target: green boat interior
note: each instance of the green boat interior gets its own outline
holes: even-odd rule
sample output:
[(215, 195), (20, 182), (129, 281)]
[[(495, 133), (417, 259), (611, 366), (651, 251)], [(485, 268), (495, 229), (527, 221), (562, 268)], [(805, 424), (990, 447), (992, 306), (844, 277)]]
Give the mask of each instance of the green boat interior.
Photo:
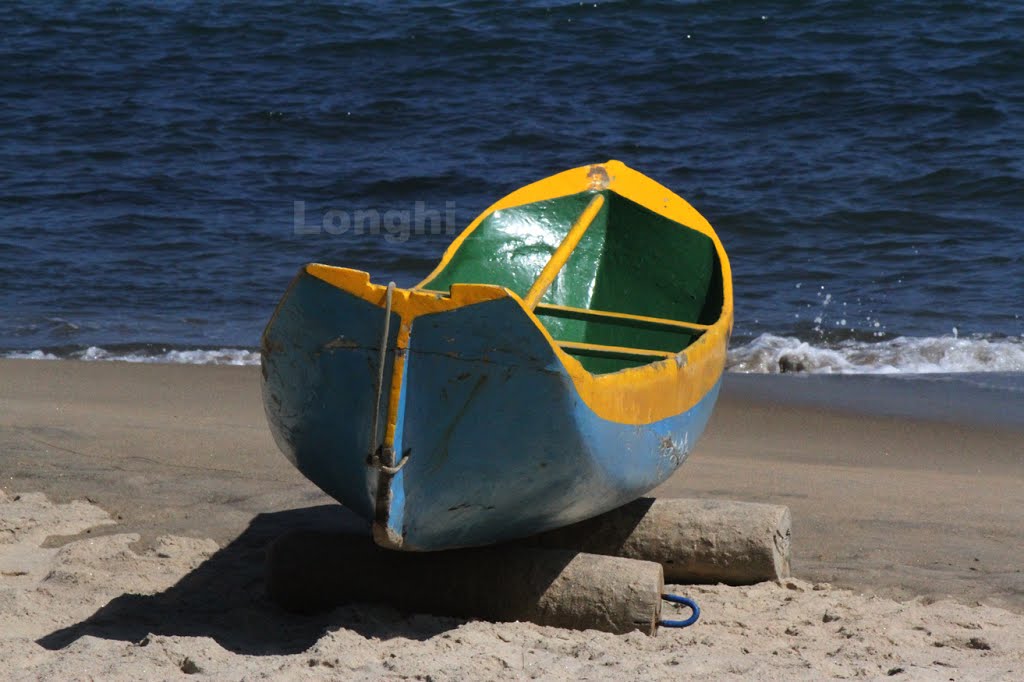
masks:
[(691, 344), (720, 316), (723, 303), (722, 271), (713, 241), (704, 234), (654, 212), (610, 190), (589, 191), (492, 212), (466, 239), (444, 268), (418, 288), (446, 292), (453, 283), (484, 283), (504, 286), (520, 295), (566, 352), (576, 356), (587, 370), (596, 374), (613, 372), (670, 357)]

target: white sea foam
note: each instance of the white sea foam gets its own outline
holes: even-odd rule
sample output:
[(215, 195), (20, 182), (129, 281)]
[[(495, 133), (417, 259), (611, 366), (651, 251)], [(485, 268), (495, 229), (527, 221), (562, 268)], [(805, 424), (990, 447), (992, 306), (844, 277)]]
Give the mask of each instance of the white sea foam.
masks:
[[(799, 372), (823, 374), (910, 374), (986, 372), (1024, 372), (1024, 338), (985, 339), (952, 336), (919, 338), (903, 337), (882, 341), (845, 341), (827, 345), (818, 345), (792, 337), (763, 334), (750, 342), (730, 348), (726, 370), (739, 373), (766, 373)], [(92, 346), (85, 349), (59, 355), (43, 350), (7, 352), (2, 357), (44, 360), (66, 358), (90, 361), (115, 361), (143, 363), (245, 365), (258, 365), (261, 359), (258, 351), (228, 348), (184, 350), (162, 350), (153, 349), (118, 351)]]
[(61, 359), (56, 355), (40, 350), (35, 350), (31, 351), (14, 351), (3, 354), (4, 358), (21, 359), (46, 360), (54, 360)]
[(260, 361), (260, 352), (250, 350), (226, 348), (201, 350), (146, 350), (112, 351), (99, 347), (91, 346), (83, 350), (74, 351), (62, 356), (41, 350), (8, 352), (2, 356), (9, 358), (51, 360), (63, 358), (90, 361), (116, 361), (138, 363), (242, 365), (258, 365)]
[(750, 342), (730, 350), (727, 367), (729, 371), (744, 373), (772, 373), (789, 372), (867, 374), (908, 374), (1024, 371), (1024, 338), (991, 339), (950, 336), (917, 338), (902, 337), (881, 341), (843, 341), (828, 346), (816, 345), (791, 337), (763, 334)]

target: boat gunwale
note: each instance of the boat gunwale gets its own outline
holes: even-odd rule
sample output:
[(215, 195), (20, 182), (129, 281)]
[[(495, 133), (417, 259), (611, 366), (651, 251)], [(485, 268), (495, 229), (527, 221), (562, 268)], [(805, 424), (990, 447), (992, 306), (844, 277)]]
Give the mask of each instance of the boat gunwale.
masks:
[[(572, 381), (580, 398), (599, 416), (617, 423), (648, 424), (690, 409), (715, 385), (724, 370), (726, 346), (733, 325), (733, 297), (730, 265), (724, 248), (710, 224), (686, 201), (662, 185), (616, 160), (565, 171), (512, 192), (479, 215), (450, 245), (435, 270), (423, 280), (410, 288), (395, 290), (395, 312), (402, 316), (402, 327), (411, 330), (412, 321), (419, 316), (450, 311), (464, 306), (507, 297), (517, 301), (526, 316), (546, 339)], [(602, 374), (591, 373), (574, 357), (560, 346), (537, 315), (514, 290), (494, 284), (452, 283), (447, 294), (425, 288), (447, 265), (469, 235), (494, 211), (588, 191), (609, 190), (677, 223), (683, 228), (695, 230), (713, 240), (721, 272), (722, 307), (718, 318), (687, 346), (663, 359)], [(386, 285), (371, 284), (369, 273), (319, 264), (308, 264), (305, 272), (376, 305), (383, 306)]]
[[(723, 333), (726, 344), (731, 335), (733, 326), (733, 291), (730, 263), (726, 252), (714, 228), (691, 204), (670, 189), (619, 161), (610, 160), (604, 163), (578, 167), (539, 180), (516, 190), (495, 202), (481, 213), (453, 240), (432, 272), (409, 289), (422, 290), (446, 268), (469, 236), (491, 215), (497, 211), (565, 197), (589, 190), (595, 192), (608, 190), (636, 203), (654, 213), (708, 237), (713, 243), (721, 272), (722, 288), (722, 307), (717, 319), (702, 330), (700, 336), (678, 352), (683, 353), (713, 335), (708, 332)], [(608, 376), (640, 369), (633, 367), (595, 376)], [(690, 324), (694, 324), (668, 318), (651, 318)], [(538, 302), (538, 307), (552, 305)], [(528, 308), (527, 313), (535, 316), (534, 311)], [(579, 370), (586, 372), (581, 364)]]

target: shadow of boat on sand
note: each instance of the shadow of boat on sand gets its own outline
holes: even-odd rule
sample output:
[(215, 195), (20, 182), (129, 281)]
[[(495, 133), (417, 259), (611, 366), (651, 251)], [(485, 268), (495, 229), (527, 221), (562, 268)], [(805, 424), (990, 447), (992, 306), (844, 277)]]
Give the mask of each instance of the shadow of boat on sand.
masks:
[(284, 533), (299, 530), (338, 532), (367, 532), (364, 525), (340, 505), (326, 505), (257, 515), (243, 533), (168, 589), (152, 595), (124, 594), (114, 599), (86, 619), (41, 637), (36, 643), (50, 650), (62, 649), (84, 636), (143, 644), (148, 635), (208, 637), (230, 652), (246, 655), (283, 655), (304, 652), (328, 632), (344, 628), (368, 638), (390, 639), (398, 637), (426, 641), (466, 622), (462, 619), (407, 614), (385, 606), (358, 604), (343, 606), (322, 614), (296, 615), (277, 606), (267, 595), (265, 580), (266, 553), (270, 544)]

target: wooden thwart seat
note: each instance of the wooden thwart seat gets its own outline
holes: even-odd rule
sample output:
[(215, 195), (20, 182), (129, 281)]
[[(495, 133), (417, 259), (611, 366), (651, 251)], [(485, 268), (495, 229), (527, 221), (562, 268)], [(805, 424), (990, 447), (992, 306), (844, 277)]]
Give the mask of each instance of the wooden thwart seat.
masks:
[(578, 342), (557, 341), (560, 348), (570, 354), (602, 358), (634, 360), (644, 362), (649, 362), (674, 357), (677, 353), (648, 349), (643, 349)]
[(551, 304), (540, 303), (535, 307), (534, 312), (541, 315), (584, 321), (593, 321), (632, 327), (643, 328), (664, 331), (684, 331), (698, 335), (709, 329), (709, 325), (678, 321), (665, 318), (660, 318), (617, 312), (598, 310)]

